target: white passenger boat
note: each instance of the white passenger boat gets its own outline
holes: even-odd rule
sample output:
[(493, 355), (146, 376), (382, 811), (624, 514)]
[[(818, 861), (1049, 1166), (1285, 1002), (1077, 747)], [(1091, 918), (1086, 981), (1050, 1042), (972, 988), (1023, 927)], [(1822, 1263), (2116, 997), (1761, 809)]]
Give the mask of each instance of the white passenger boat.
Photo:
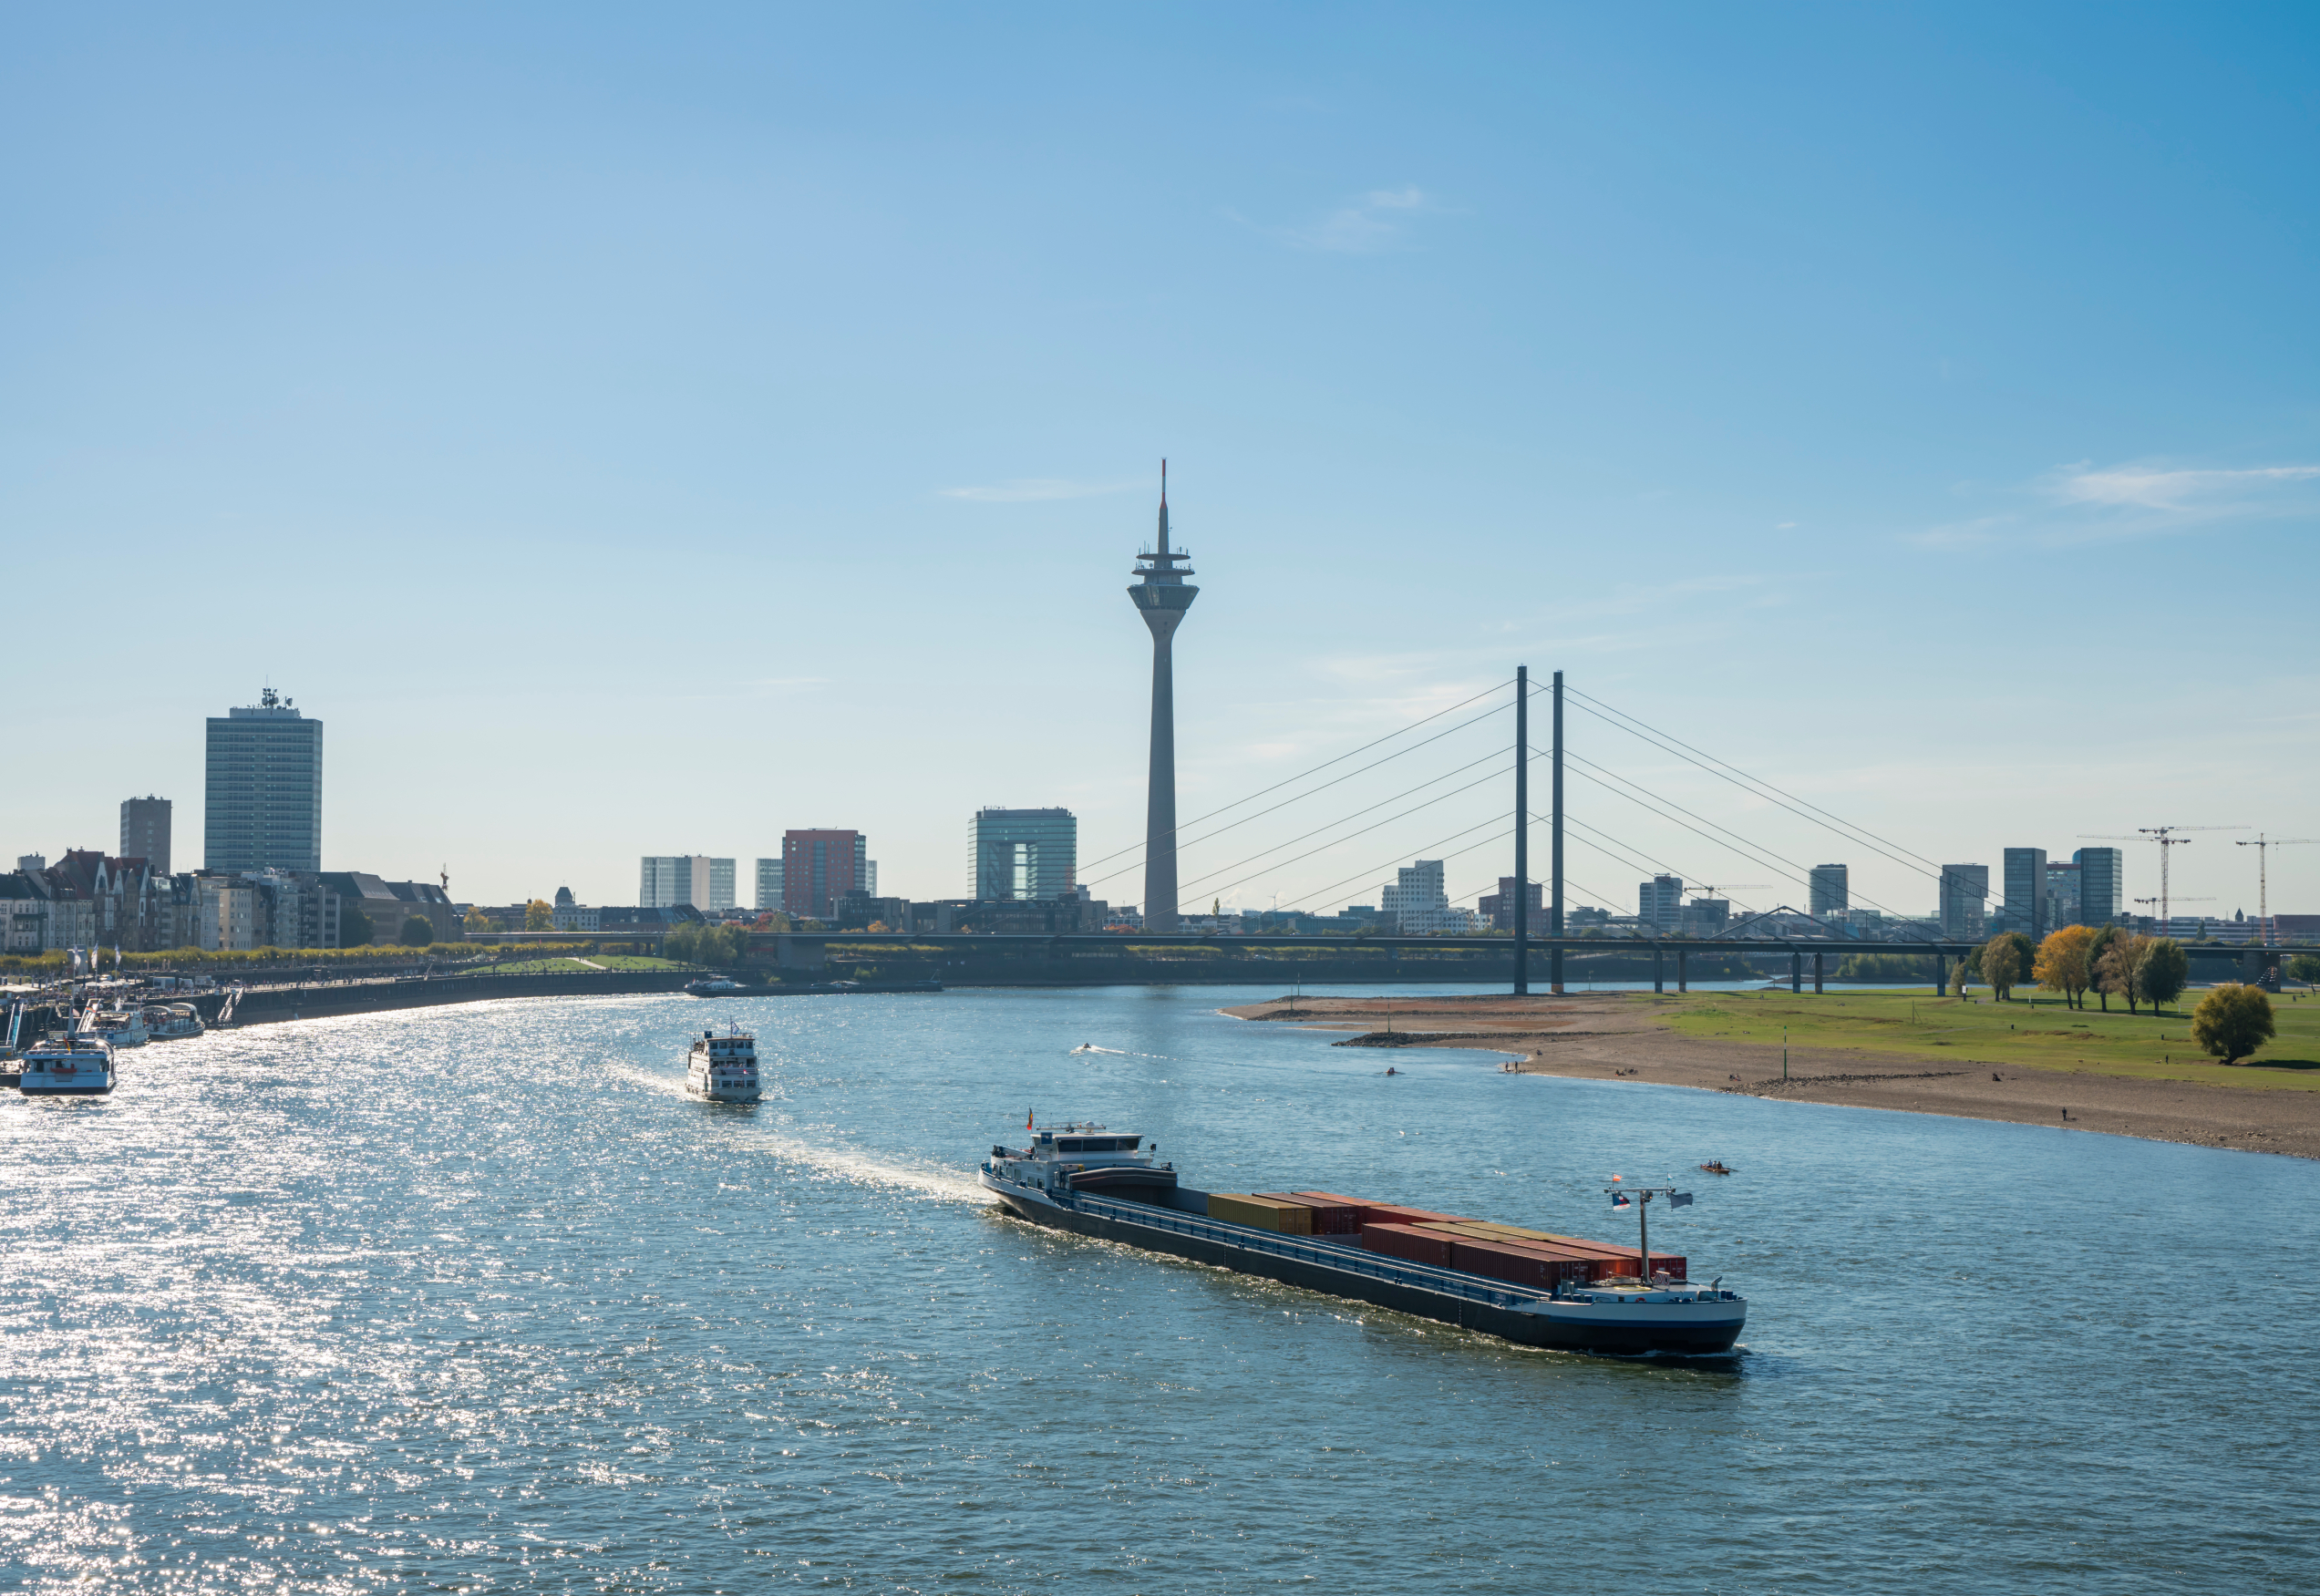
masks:
[(115, 1062), (112, 1044), (102, 1035), (77, 1030), (51, 1035), (24, 1051), (18, 1089), (26, 1096), (88, 1096), (110, 1094), (115, 1085)]
[(192, 1004), (175, 1004), (149, 1005), (144, 1012), (149, 1033), (154, 1041), (196, 1036), (203, 1035), (204, 1027)]
[(137, 1005), (123, 1008), (96, 1011), (85, 1029), (105, 1037), (115, 1048), (140, 1046), (151, 1038), (142, 1009)]
[(722, 1037), (708, 1030), (691, 1045), (686, 1086), (690, 1094), (716, 1102), (756, 1102), (762, 1095), (753, 1035), (736, 1026)]

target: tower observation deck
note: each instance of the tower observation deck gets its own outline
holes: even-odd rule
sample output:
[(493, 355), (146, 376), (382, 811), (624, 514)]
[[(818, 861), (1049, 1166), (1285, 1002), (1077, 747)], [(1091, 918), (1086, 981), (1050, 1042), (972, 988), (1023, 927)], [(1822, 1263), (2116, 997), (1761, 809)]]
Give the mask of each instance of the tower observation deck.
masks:
[(1153, 650), (1144, 917), (1147, 928), (1159, 934), (1178, 931), (1178, 883), (1173, 744), (1172, 635), (1200, 590), (1184, 580), (1191, 574), (1185, 551), (1170, 549), (1165, 464), (1163, 460), (1156, 550), (1139, 553), (1135, 584), (1127, 591), (1151, 633)]

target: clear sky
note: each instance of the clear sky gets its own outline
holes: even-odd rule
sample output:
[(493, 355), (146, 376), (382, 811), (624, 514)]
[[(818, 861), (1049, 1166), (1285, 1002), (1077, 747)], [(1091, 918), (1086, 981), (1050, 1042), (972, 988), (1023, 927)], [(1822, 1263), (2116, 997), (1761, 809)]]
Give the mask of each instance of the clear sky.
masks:
[[(964, 893), (965, 822), (980, 804), (1071, 806), (1091, 860), (1141, 832), (1148, 642), (1122, 588), (1151, 522), (1160, 456), (1202, 593), (1178, 640), (1182, 809), (1192, 817), (1506, 679), (1526, 663), (1941, 861), (2174, 822), (2318, 837), (2314, 560), (2320, 471), (2314, 285), (2320, 21), (2298, 6), (556, 6), (15, 7), (0, 32), (0, 578), (7, 596), (5, 851), (114, 846), (122, 797), (176, 798), (178, 859), (199, 863), (202, 720), (273, 685), (327, 722), (325, 866), (451, 880), (455, 897), (634, 902), (644, 853), (772, 854), (786, 826), (860, 828), (892, 893)], [(1187, 851), (1187, 907), (1226, 887), (1238, 903), (1370, 901), (1384, 867), (1509, 807), (1493, 783), (1268, 873), (1234, 862), (1506, 743), (1493, 722)], [(1576, 716), (1571, 748), (1798, 860), (1847, 860), (1864, 896), (1906, 911), (1932, 905), (1933, 884)], [(1631, 846), (1624, 862), (1572, 847), (1572, 878), (1631, 911), (1638, 852), (1766, 903), (1801, 891), (1574, 777), (1571, 810)], [(2218, 833), (2179, 851), (2176, 894), (2255, 912), (2253, 854)], [(2275, 856), (2272, 907), (2320, 912), (2320, 846)], [(1453, 892), (1508, 868), (1499, 843), (1451, 860)], [(2150, 849), (2136, 849), (2129, 893), (2155, 890)]]

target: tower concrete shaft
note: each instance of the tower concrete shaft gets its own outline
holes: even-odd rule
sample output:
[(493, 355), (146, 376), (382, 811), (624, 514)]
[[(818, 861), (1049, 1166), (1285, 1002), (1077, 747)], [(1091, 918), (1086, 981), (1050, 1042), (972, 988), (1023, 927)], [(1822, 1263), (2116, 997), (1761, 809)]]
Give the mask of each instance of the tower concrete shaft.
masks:
[(1171, 551), (1163, 461), (1157, 550), (1138, 555), (1137, 583), (1127, 591), (1151, 632), (1153, 651), (1144, 913), (1147, 929), (1159, 934), (1179, 930), (1172, 683), (1172, 637), (1199, 590), (1183, 580), (1194, 572), (1179, 563), (1190, 558), (1182, 551)]

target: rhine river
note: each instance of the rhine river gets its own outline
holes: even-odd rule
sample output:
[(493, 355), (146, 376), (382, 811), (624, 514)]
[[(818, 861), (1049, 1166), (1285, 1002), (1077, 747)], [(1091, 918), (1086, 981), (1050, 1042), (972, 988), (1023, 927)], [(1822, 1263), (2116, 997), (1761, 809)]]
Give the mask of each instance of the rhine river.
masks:
[[(0, 1102), (0, 1579), (36, 1591), (2311, 1591), (2320, 1576), (2320, 1165), (2067, 1131), (1500, 1074), (1490, 1054), (1331, 1049), (1326, 1037), (1215, 1014), (1271, 991), (1131, 989), (721, 1002), (665, 997), (497, 1004), (254, 1028), (131, 1051), (109, 1100)], [(1741, 1354), (1700, 1366), (1550, 1354), (996, 1218), (971, 1180), (974, 1159), (1036, 1111), (1149, 1134), (1194, 1187), (1326, 1189), (1632, 1241), (1599, 1188), (1726, 1158), (1737, 1177), (1679, 1176), (1697, 1204), (1654, 1220), (1654, 1241), (1752, 1299)], [(681, 1095), (687, 1036), (736, 1018), (758, 1030), (769, 1096), (756, 1107), (709, 1107)]]

